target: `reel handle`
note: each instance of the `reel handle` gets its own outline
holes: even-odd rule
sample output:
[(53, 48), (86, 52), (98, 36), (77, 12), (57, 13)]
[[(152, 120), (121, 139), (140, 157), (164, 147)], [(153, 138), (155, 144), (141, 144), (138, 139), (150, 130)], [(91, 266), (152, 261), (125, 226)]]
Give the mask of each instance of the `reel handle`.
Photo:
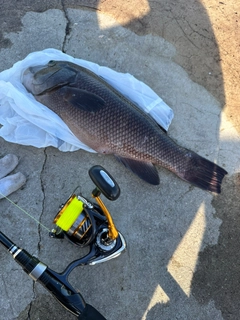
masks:
[(119, 197), (120, 193), (120, 188), (114, 178), (108, 173), (106, 169), (99, 165), (94, 165), (89, 171), (89, 175), (93, 182), (101, 193), (103, 193), (106, 198), (113, 201), (117, 199)]
[(119, 197), (120, 193), (120, 189), (118, 185), (114, 179), (102, 166), (98, 165), (92, 167), (89, 171), (89, 175), (96, 186), (96, 188), (92, 191), (92, 195), (96, 200), (101, 208), (108, 221), (108, 230), (109, 228), (108, 237), (109, 239), (114, 240), (118, 237), (118, 232), (115, 226), (111, 216), (108, 210), (100, 198), (101, 191), (109, 200), (115, 200)]

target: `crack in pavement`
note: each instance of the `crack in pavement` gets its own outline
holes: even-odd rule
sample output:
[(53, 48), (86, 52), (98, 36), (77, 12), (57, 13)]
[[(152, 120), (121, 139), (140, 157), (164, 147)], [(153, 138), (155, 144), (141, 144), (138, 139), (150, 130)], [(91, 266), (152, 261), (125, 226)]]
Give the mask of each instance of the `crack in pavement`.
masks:
[(181, 30), (188, 41), (196, 48), (200, 50), (201, 50), (201, 47), (200, 47), (194, 43), (194, 42), (186, 32), (182, 26), (181, 25), (178, 19), (174, 18), (173, 20), (176, 22), (178, 26)]
[[(46, 148), (44, 148), (44, 156), (45, 156), (40, 175), (40, 180), (41, 188), (43, 195), (42, 206), (42, 210), (39, 217), (39, 222), (41, 223), (42, 218), (45, 208), (45, 202), (46, 198), (44, 185), (43, 181), (43, 177), (47, 160), (47, 155)], [(39, 238), (38, 245), (38, 252), (40, 252), (41, 248), (41, 224), (39, 224), (38, 227), (38, 232)]]
[(66, 6), (64, 2), (64, 0), (61, 0), (62, 9), (66, 20), (67, 21), (65, 31), (65, 36), (63, 42), (62, 48), (62, 52), (66, 53), (66, 50), (65, 49), (68, 37), (70, 35), (71, 29), (71, 22), (69, 17), (68, 14)]
[(27, 320), (31, 320), (31, 312), (34, 300), (36, 299), (35, 284), (35, 282), (33, 282), (33, 286), (32, 288), (33, 294), (33, 298), (30, 303), (29, 305), (29, 309), (27, 313), (28, 318), (27, 319)]
[[(212, 42), (213, 41), (215, 40), (213, 38), (209, 36), (209, 37), (198, 31), (198, 29), (194, 29), (190, 22), (186, 20), (185, 22), (186, 22), (189, 27), (192, 31), (192, 32), (197, 34), (205, 39), (206, 39)], [(205, 28), (206, 29), (201, 29), (204, 31), (208, 33), (209, 33), (207, 29)], [(188, 35), (191, 36), (191, 34)]]

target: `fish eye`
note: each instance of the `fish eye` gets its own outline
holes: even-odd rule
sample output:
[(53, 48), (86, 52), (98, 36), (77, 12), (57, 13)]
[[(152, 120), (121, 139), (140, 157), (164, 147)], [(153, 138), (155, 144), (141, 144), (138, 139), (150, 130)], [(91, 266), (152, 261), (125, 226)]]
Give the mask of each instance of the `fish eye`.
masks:
[(48, 66), (54, 66), (56, 63), (56, 61), (52, 60), (50, 60), (48, 64)]

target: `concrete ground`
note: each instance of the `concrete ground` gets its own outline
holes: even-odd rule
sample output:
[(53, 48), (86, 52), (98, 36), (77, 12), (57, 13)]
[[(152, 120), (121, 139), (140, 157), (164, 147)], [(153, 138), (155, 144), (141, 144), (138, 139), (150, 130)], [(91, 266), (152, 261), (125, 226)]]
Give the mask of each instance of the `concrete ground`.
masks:
[[(10, 198), (49, 228), (60, 204), (64, 201), (77, 185), (82, 185), (84, 194), (88, 197), (94, 185), (86, 173), (91, 166), (97, 164), (103, 165), (117, 180), (121, 188), (121, 197), (115, 202), (105, 201), (111, 212), (117, 227), (126, 236), (128, 251), (116, 259), (102, 265), (77, 268), (71, 277), (71, 283), (80, 290), (87, 302), (95, 306), (108, 320), (119, 319), (164, 320), (181, 319), (239, 319), (240, 277), (240, 216), (240, 204), (239, 200), (240, 182), (239, 164), (240, 152), (239, 144), (240, 140), (239, 83), (240, 34), (239, 25), (240, 4), (236, 1), (192, 0), (173, 1), (107, 0), (98, 1), (84, 0), (75, 1), (71, 0), (33, 1), (12, 1), (2, 0), (1, 4), (0, 21), (0, 71), (10, 68), (15, 62), (24, 58), (28, 53), (52, 47), (78, 58), (86, 59), (122, 72), (129, 72), (155, 90), (174, 111), (175, 116), (168, 133), (179, 143), (216, 162), (227, 170), (228, 174), (223, 183), (221, 194), (217, 196), (191, 186), (167, 171), (159, 168), (161, 182), (160, 186), (151, 186), (144, 183), (109, 156), (88, 153), (81, 150), (71, 153), (63, 153), (51, 147), (43, 149), (9, 143), (0, 138), (0, 157), (13, 152), (21, 159), (17, 169), (27, 175), (27, 182), (24, 188), (12, 194)], [(0, 320), (31, 320), (76, 319), (67, 312), (38, 284), (34, 284), (2, 247), (0, 251), (0, 302)], [(16, 244), (24, 248), (55, 270), (62, 271), (67, 263), (83, 254), (80, 250), (67, 242), (50, 239), (47, 232), (6, 200), (0, 200), (1, 228)]]

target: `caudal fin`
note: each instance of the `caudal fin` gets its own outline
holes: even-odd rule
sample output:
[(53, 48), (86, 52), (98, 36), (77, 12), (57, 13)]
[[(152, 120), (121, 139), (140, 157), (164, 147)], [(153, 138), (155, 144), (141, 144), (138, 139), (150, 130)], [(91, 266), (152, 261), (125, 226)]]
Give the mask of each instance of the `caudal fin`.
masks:
[(183, 175), (179, 175), (182, 179), (187, 181), (192, 184), (202, 189), (217, 193), (221, 193), (221, 184), (224, 177), (228, 172), (222, 168), (214, 163), (200, 156), (193, 152), (190, 157), (185, 171)]

